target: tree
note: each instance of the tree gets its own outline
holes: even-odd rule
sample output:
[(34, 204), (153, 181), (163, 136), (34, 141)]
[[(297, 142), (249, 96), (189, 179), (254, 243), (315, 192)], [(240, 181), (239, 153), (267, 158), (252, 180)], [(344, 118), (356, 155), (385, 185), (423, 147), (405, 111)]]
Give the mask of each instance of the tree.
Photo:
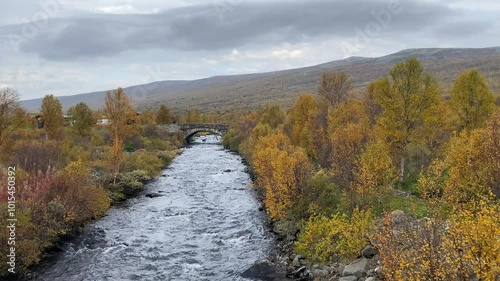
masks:
[(265, 191), (265, 205), (272, 219), (277, 219), (284, 218), (287, 212), (293, 205), (305, 192), (306, 181), (311, 171), (311, 166), (306, 154), (303, 149), (291, 145), (289, 138), (284, 133), (280, 132), (260, 138), (255, 146), (252, 159), (256, 174), (258, 175), (258, 186)]
[(330, 110), (328, 121), (328, 134), (332, 149), (330, 157), (332, 166), (337, 184), (344, 187), (354, 180), (354, 170), (357, 165), (359, 156), (362, 152), (366, 144), (371, 139), (371, 131), (369, 118), (364, 109), (362, 102), (355, 100), (351, 100), (340, 105), (334, 109)]
[(4, 88), (0, 90), (0, 146), (2, 143), (4, 138), (13, 131), (16, 127), (16, 112), (20, 108), (19, 101), (19, 94), (16, 90), (8, 88)]
[(318, 94), (326, 101), (328, 105), (334, 107), (338, 105), (347, 99), (349, 93), (352, 88), (352, 81), (346, 73), (340, 72), (335, 73), (324, 73), (318, 89)]
[(155, 116), (155, 112), (152, 110), (146, 110), (148, 111), (144, 111), (141, 116), (141, 123), (144, 125), (150, 125), (155, 126), (157, 123)]
[(138, 123), (137, 113), (132, 106), (129, 98), (124, 92), (122, 88), (118, 88), (116, 91), (108, 92), (105, 100), (104, 113), (110, 122), (108, 126), (109, 132), (115, 141), (119, 140), (123, 142), (126, 138), (136, 134)]
[(130, 100), (124, 92), (122, 88), (118, 88), (116, 91), (108, 92), (105, 101), (104, 113), (110, 121), (109, 125), (107, 127), (113, 139), (113, 143), (108, 156), (108, 167), (110, 171), (114, 176), (114, 181), (116, 184), (116, 178), (120, 170), (122, 164), (125, 160), (123, 153), (124, 139), (136, 134), (138, 123), (137, 113), (132, 106)]
[(317, 113), (318, 109), (318, 104), (316, 99), (311, 95), (301, 95), (297, 100), (289, 115), (289, 125), (291, 126), (289, 134), (293, 144), (302, 147), (307, 151), (309, 155), (313, 154), (313, 146), (311, 137), (307, 129), (308, 125)]
[(265, 106), (260, 112), (259, 117), (260, 115), (259, 123), (264, 124), (268, 124), (271, 128), (275, 129), (283, 123), (285, 119), (285, 114), (281, 108), (280, 106), (267, 104)]
[(65, 121), (62, 106), (59, 100), (52, 95), (46, 95), (42, 102), (41, 110), (41, 114), (43, 118), (44, 123), (44, 127), (50, 138), (54, 138), (60, 133)]
[(379, 200), (386, 192), (389, 189), (390, 183), (395, 179), (396, 171), (393, 166), (386, 143), (382, 142), (368, 144), (365, 150), (360, 156), (359, 163), (354, 172), (356, 178), (351, 184), (351, 189), (356, 192), (358, 198), (357, 203), (364, 208), (368, 208), (373, 203), (375, 199)]
[(468, 131), (483, 126), (488, 118), (491, 114), (494, 108), (494, 104), (495, 100), (494, 96), (488, 87), (484, 78), (477, 69), (471, 69), (473, 70), (463, 72), (456, 80), (451, 91), (451, 99), (450, 103), (451, 107), (458, 118), (458, 122), (457, 123), (459, 131), (465, 130)]
[(491, 198), (495, 196), (500, 199), (500, 111), (495, 111), (490, 119), (484, 128), (475, 129), (469, 132), (464, 131), (452, 138), (447, 145), (447, 149), (444, 154), (444, 159), (436, 160), (429, 166), (426, 173), (423, 173), (419, 180), (419, 191), (423, 196), (433, 198), (442, 198), (447, 202), (454, 207), (467, 208), (482, 200)]
[(376, 124), (376, 120), (380, 114), (381, 114), (382, 110), (381, 106), (375, 102), (374, 96), (374, 92), (376, 85), (377, 84), (373, 81), (368, 85), (366, 93), (364, 95), (362, 100), (364, 109), (370, 120), (370, 125), (374, 125)]
[(470, 132), (464, 132), (452, 139), (445, 158), (445, 162), (448, 168), (446, 182), (444, 193), (446, 199), (456, 205), (458, 203), (467, 203), (474, 200), (478, 200), (493, 193), (500, 198), (500, 113), (496, 112), (488, 122), (486, 127), (477, 129)]
[(390, 72), (389, 77), (382, 78), (375, 83), (374, 94), (375, 101), (382, 106), (383, 110), (377, 120), (379, 131), (387, 143), (391, 146), (394, 158), (399, 158), (400, 162), (400, 180), (404, 179), (405, 167), (405, 163), (408, 156), (408, 145), (417, 141), (420, 131), (426, 124), (429, 118), (435, 113), (437, 105), (440, 99), (437, 83), (430, 73), (425, 72), (420, 62), (415, 58), (411, 58), (406, 61), (398, 63)]
[(169, 108), (165, 105), (162, 104), (156, 113), (156, 120), (157, 124), (169, 124), (173, 123), (174, 119), (174, 117), (171, 112)]
[(71, 120), (73, 128), (77, 131), (80, 136), (85, 136), (89, 134), (96, 121), (93, 116), (93, 111), (89, 108), (87, 104), (83, 102), (81, 102), (76, 105), (69, 108), (68, 110), (68, 114), (71, 115)]

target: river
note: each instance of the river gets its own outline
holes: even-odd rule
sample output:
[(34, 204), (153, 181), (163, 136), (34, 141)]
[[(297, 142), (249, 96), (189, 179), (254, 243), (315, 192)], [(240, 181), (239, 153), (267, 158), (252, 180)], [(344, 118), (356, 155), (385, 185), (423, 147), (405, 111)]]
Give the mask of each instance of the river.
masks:
[[(245, 280), (239, 275), (258, 260), (264, 258), (274, 243), (264, 225), (264, 215), (258, 210), (259, 204), (249, 186), (250, 179), (239, 156), (224, 150), (216, 136), (205, 136), (197, 139), (176, 158), (168, 169), (164, 170), (162, 176), (146, 185), (144, 192), (137, 197), (129, 200), (122, 206), (111, 209), (105, 217), (88, 225), (78, 237), (66, 243), (62, 251), (43, 263), (36, 270), (30, 280), (65, 281), (79, 280), (114, 281), (139, 280), (226, 280), (230, 281)], [(155, 194), (161, 197), (148, 198), (147, 194)]]

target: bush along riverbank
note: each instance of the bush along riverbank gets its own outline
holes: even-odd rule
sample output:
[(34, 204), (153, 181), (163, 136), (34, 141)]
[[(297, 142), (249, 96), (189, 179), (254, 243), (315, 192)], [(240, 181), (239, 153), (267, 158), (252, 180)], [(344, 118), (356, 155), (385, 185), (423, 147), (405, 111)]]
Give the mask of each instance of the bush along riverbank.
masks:
[[(287, 110), (271, 105), (235, 118), (223, 140), (224, 147), (239, 152), (246, 160), (253, 175), (255, 188), (263, 196), (263, 204), (279, 242), (268, 260), (257, 263), (243, 275), (274, 279), (293, 278), (305, 280), (474, 280), (497, 281), (500, 274), (500, 141), (500, 107), (495, 107), (493, 95), (477, 70), (466, 71), (458, 77), (446, 101), (439, 92), (440, 87), (417, 59), (411, 58), (394, 66), (387, 77), (372, 82), (362, 96), (354, 97), (348, 94), (351, 82), (345, 73), (324, 74), (316, 96), (306, 94), (299, 97), (293, 107)], [(474, 117), (464, 112), (475, 112)]]

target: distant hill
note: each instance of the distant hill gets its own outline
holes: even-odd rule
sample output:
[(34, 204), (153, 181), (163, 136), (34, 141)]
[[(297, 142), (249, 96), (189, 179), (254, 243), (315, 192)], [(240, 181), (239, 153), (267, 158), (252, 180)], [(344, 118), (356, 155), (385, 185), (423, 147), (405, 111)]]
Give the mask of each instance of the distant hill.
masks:
[[(265, 73), (227, 76), (218, 76), (190, 81), (161, 81), (153, 83), (125, 88), (125, 92), (129, 95), (139, 109), (152, 108), (158, 107), (160, 103), (165, 103), (175, 111), (181, 112), (194, 107), (206, 112), (223, 112), (256, 108), (267, 103), (275, 103), (285, 106), (291, 106), (297, 96), (303, 93), (315, 93), (323, 72), (343, 71), (351, 75), (355, 85), (354, 93), (359, 95), (370, 81), (385, 76), (394, 64), (409, 57), (416, 57), (421, 60), (426, 69), (435, 75), (442, 87), (442, 94), (446, 96), (454, 80), (460, 73), (467, 69), (476, 68), (485, 76), (493, 92), (500, 94), (500, 47), (477, 49), (411, 49), (378, 58), (353, 57), (308, 67)], [(65, 109), (79, 102), (85, 102), (94, 109), (101, 108), (103, 104), (106, 91), (59, 97)], [(39, 110), (42, 99), (33, 99), (20, 102), (30, 111), (35, 112)]]

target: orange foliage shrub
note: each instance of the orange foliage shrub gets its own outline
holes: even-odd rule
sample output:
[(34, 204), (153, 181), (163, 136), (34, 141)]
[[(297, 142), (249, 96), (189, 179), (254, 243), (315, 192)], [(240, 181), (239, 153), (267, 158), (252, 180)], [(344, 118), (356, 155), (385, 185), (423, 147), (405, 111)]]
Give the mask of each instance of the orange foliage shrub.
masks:
[(500, 206), (496, 203), (489, 203), (481, 202), (475, 211), (463, 209), (457, 212), (447, 221), (437, 216), (431, 219), (416, 220), (406, 216), (395, 219), (388, 212), (385, 216), (383, 223), (376, 238), (376, 244), (380, 253), (385, 280), (470, 280), (470, 276), (475, 276), (481, 280), (490, 281), (497, 281), (500, 275)]
[(453, 216), (450, 221), (449, 231), (445, 238), (444, 247), (450, 251), (451, 253), (449, 258), (462, 277), (474, 275), (481, 280), (488, 281), (496, 281), (500, 280), (500, 205), (492, 205), (485, 202), (481, 202), (478, 211), (462, 210)]
[(305, 193), (304, 186), (311, 170), (311, 165), (307, 156), (303, 149), (294, 147), (286, 135), (279, 131), (278, 133), (260, 138), (255, 147), (253, 161), (255, 171), (258, 176), (257, 185), (265, 191), (265, 204), (270, 214), (273, 219), (279, 219), (283, 218), (301, 194)]

